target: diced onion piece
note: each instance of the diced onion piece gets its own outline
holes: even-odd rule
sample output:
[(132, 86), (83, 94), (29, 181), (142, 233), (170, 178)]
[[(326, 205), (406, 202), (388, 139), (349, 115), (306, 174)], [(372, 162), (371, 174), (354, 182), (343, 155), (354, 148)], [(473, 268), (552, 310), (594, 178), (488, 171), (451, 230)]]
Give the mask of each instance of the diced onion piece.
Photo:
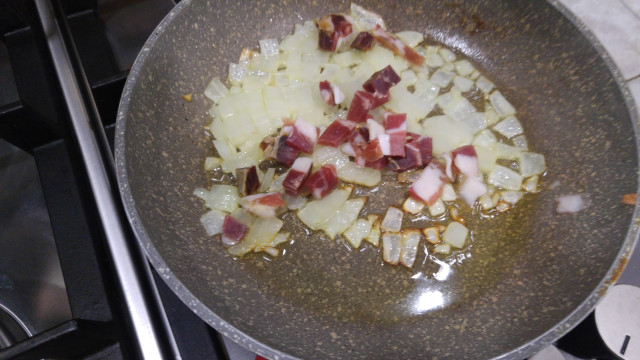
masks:
[(279, 254), (280, 250), (276, 248), (268, 246), (264, 247), (254, 249), (255, 252), (263, 251), (273, 257), (277, 257)]
[(268, 191), (271, 192), (280, 192), (284, 190), (283, 185), (282, 185), (284, 180), (287, 176), (288, 175), (288, 171), (286, 171), (286, 172), (278, 176), (272, 181)]
[(528, 143), (525, 136), (523, 135), (519, 135), (512, 138), (513, 145), (524, 150), (528, 150)]
[(446, 206), (445, 205), (441, 199), (438, 199), (434, 204), (430, 205), (428, 205), (428, 210), (430, 215), (433, 216), (438, 216), (444, 214), (446, 210)]
[(379, 245), (381, 233), (381, 225), (380, 216), (376, 215), (368, 215), (367, 220), (371, 225), (371, 230), (365, 240), (375, 247), (378, 247)]
[(409, 268), (413, 267), (417, 254), (420, 241), (420, 231), (416, 229), (408, 229), (403, 232), (401, 249), (399, 261), (401, 264)]
[(506, 190), (519, 190), (522, 185), (522, 176), (516, 172), (510, 169), (500, 165), (496, 165), (493, 170), (489, 174), (488, 179), (488, 183), (502, 188)]
[(206, 157), (204, 167), (206, 171), (210, 171), (220, 166), (222, 162), (222, 159), (218, 157)]
[(230, 145), (229, 145), (227, 141), (222, 139), (217, 139), (212, 141), (213, 144), (220, 157), (225, 160), (230, 158), (237, 153), (234, 148)]
[(385, 24), (381, 16), (374, 12), (368, 10), (352, 2), (350, 8), (350, 14), (353, 19), (356, 26), (360, 31), (369, 30), (375, 29), (379, 25), (382, 29), (386, 28)]
[(511, 204), (514, 204), (518, 202), (523, 196), (523, 192), (519, 191), (502, 191), (500, 195), (502, 200), (503, 200)]
[(215, 103), (216, 103), (222, 98), (228, 95), (229, 91), (227, 87), (216, 77), (211, 80), (211, 82), (207, 86), (204, 91), (204, 95)]
[(482, 146), (474, 146), (478, 159), (478, 166), (479, 170), (483, 173), (489, 173), (494, 167), (496, 163), (497, 159), (497, 155), (496, 151), (495, 151), (490, 148)]
[(432, 244), (437, 244), (441, 242), (440, 233), (437, 227), (430, 227), (423, 229), (423, 233), (425, 236), (426, 241)]
[(455, 247), (460, 248), (464, 246), (469, 231), (465, 226), (458, 222), (452, 221), (454, 222), (449, 223), (447, 227), (442, 236), (443, 241)]
[(451, 184), (445, 184), (442, 189), (442, 193), (441, 198), (444, 201), (454, 201), (457, 199), (457, 195), (455, 191), (455, 190)]
[(511, 138), (517, 135), (522, 134), (523, 130), (521, 125), (518, 119), (514, 116), (509, 116), (494, 126), (493, 129), (507, 138)]
[(433, 251), (434, 253), (443, 254), (447, 254), (451, 253), (451, 245), (447, 243), (442, 243), (435, 246)]
[(504, 118), (510, 115), (514, 115), (516, 112), (515, 108), (507, 101), (500, 91), (496, 90), (489, 97), (491, 104), (495, 110), (500, 116)]
[(487, 193), (483, 195), (478, 199), (480, 205), (483, 210), (489, 210), (495, 208), (497, 204), (497, 200), (496, 198), (494, 202), (494, 197)]
[(420, 43), (424, 40), (424, 38), (423, 34), (415, 31), (404, 31), (397, 33), (394, 35), (407, 45), (412, 48), (419, 44)]
[(381, 225), (381, 228), (386, 231), (398, 232), (402, 229), (403, 213), (400, 209), (390, 206), (387, 211)]
[(476, 134), (472, 142), (472, 145), (477, 146), (481, 146), (489, 148), (494, 148), (498, 140), (491, 130), (485, 129)]
[(471, 143), (473, 136), (472, 130), (470, 128), (467, 124), (461, 121), (455, 120), (447, 116), (437, 116), (425, 119), (423, 126), (423, 135), (431, 137), (433, 140), (433, 154), (440, 154), (449, 152), (463, 145), (466, 145)]
[(314, 230), (321, 229), (325, 223), (329, 220), (350, 196), (352, 189), (351, 187), (345, 187), (345, 188), (335, 190), (322, 199), (308, 202), (303, 208), (298, 211), (298, 218), (310, 228)]
[(268, 168), (261, 180), (260, 186), (258, 190), (258, 192), (267, 192), (273, 182), (275, 175), (275, 168)]
[(408, 197), (403, 204), (403, 210), (409, 213), (413, 214), (417, 214), (421, 212), (423, 210), (426, 205), (425, 203), (419, 200), (417, 200), (411, 197)]
[(202, 189), (196, 189), (193, 194), (204, 200), (205, 204), (208, 208), (227, 212), (231, 212), (237, 208), (240, 197), (238, 192), (237, 187), (229, 185), (212, 185), (209, 191), (202, 191)]
[(496, 143), (495, 148), (497, 157), (500, 159), (517, 160), (519, 156), (523, 149), (516, 147), (512, 146), (501, 143)]
[(393, 265), (397, 265), (399, 261), (401, 253), (402, 238), (402, 234), (392, 233), (384, 233), (382, 236), (383, 258), (384, 261)]
[(455, 74), (447, 71), (443, 71), (442, 69), (437, 69), (431, 77), (430, 81), (435, 84), (441, 87), (445, 87), (449, 85), (449, 84), (454, 78)]
[(279, 54), (279, 44), (277, 39), (261, 39), (263, 40), (259, 40), (260, 52), (260, 53), (266, 57), (269, 57), (274, 56)]
[(341, 167), (337, 168), (337, 174), (340, 179), (346, 182), (365, 186), (372, 187), (380, 183), (381, 179), (381, 171), (370, 168), (364, 167), (357, 167), (353, 162), (348, 162)]
[(538, 185), (539, 177), (536, 175), (530, 177), (525, 180), (522, 187), (525, 191), (530, 193), (534, 193), (538, 192)]
[(492, 125), (496, 123), (500, 120), (500, 117), (497, 112), (494, 111), (490, 104), (486, 103), (485, 106), (485, 112), (484, 112), (487, 125), (488, 126)]
[(487, 94), (494, 88), (494, 84), (485, 77), (481, 76), (476, 80), (476, 84), (477, 88), (484, 92), (486, 94)]
[(557, 205), (556, 212), (559, 213), (575, 213), (585, 208), (587, 204), (582, 194), (570, 194), (572, 195), (567, 195), (556, 198)]
[(496, 208), (497, 211), (501, 213), (504, 213), (511, 209), (511, 204), (503, 200), (499, 200), (497, 203)]
[(451, 62), (455, 61), (456, 57), (455, 53), (448, 49), (443, 47), (440, 47), (438, 51), (441, 57), (442, 55), (443, 60), (447, 62)]
[(216, 210), (212, 209), (203, 215), (200, 220), (204, 227), (206, 232), (210, 236), (216, 235), (222, 233), (222, 229), (226, 213)]
[(462, 76), (467, 76), (471, 74), (475, 69), (471, 63), (467, 60), (459, 60), (459, 61), (454, 62), (456, 71)]
[(248, 71), (245, 65), (240, 64), (230, 63), (229, 68), (229, 74), (228, 79), (230, 84), (235, 85), (241, 85), (244, 79), (248, 72)]
[(283, 221), (275, 217), (264, 218), (254, 217), (253, 222), (249, 225), (249, 229), (243, 240), (239, 243), (231, 247), (227, 251), (231, 254), (237, 256), (241, 256), (253, 250), (258, 247), (268, 244), (279, 232), (283, 225)]
[(285, 193), (283, 197), (288, 209), (292, 210), (296, 210), (300, 209), (306, 205), (307, 201), (307, 199), (303, 196), (296, 196), (296, 197), (286, 194)]
[(358, 249), (360, 247), (361, 243), (370, 233), (372, 226), (370, 222), (364, 219), (358, 219), (342, 234), (347, 241), (354, 249)]
[(357, 218), (362, 208), (366, 202), (367, 198), (361, 197), (360, 198), (352, 199), (345, 201), (342, 205), (328, 221), (322, 225), (322, 228), (327, 235), (333, 240), (337, 235), (342, 233), (350, 227)]
[(519, 156), (519, 168), (521, 175), (525, 177), (533, 175), (537, 175), (543, 173), (546, 168), (545, 159), (543, 155), (535, 153), (527, 152), (522, 152)]
[(442, 57), (439, 54), (435, 53), (431, 53), (426, 56), (425, 62), (429, 67), (433, 67), (435, 68), (440, 67), (444, 65), (444, 61)]
[(485, 115), (484, 113), (473, 112), (465, 116), (460, 120), (466, 123), (474, 134), (480, 131), (485, 129), (487, 125)]

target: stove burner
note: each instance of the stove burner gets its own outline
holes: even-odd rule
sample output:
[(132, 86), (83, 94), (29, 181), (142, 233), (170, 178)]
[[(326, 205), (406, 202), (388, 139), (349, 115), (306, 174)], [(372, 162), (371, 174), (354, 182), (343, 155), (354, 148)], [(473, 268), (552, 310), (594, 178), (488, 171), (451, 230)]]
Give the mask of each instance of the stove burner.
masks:
[(0, 304), (0, 349), (8, 347), (29, 337), (30, 333), (24, 324), (17, 317), (17, 316), (4, 306)]

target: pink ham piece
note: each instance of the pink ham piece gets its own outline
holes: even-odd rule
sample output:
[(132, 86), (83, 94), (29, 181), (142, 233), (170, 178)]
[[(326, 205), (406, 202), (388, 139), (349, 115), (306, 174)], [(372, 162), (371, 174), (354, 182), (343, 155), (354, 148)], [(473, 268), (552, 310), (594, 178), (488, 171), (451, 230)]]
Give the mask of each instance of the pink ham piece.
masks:
[(346, 118), (357, 123), (366, 121), (367, 116), (368, 112), (378, 106), (377, 104), (379, 100), (377, 100), (374, 94), (363, 91), (356, 91), (350, 105), (348, 113)]
[(336, 166), (329, 164), (323, 166), (309, 177), (305, 184), (305, 186), (315, 199), (321, 199), (338, 186), (339, 180), (337, 176)]
[(388, 66), (383, 69), (376, 72), (363, 84), (363, 88), (367, 91), (371, 93), (375, 93), (384, 95), (388, 93), (390, 88), (400, 82), (401, 79), (389, 64)]
[(273, 192), (271, 193), (257, 194), (244, 197), (240, 199), (240, 205), (249, 212), (257, 216), (265, 218), (270, 217), (274, 217), (278, 208), (283, 207), (286, 205), (280, 192)]
[[(365, 148), (356, 151), (356, 155), (360, 158), (366, 162), (373, 162), (383, 157), (382, 151), (379, 145), (379, 139), (376, 138), (370, 141)], [(360, 166), (365, 166), (364, 162), (362, 165)]]
[(388, 156), (394, 156), (405, 157), (405, 142), (406, 134), (403, 132), (397, 132), (399, 133), (385, 134), (378, 135), (379, 145), (383, 155)]
[[(421, 158), (421, 162), (423, 166), (427, 165), (431, 162), (432, 158), (432, 152), (433, 148), (432, 143), (432, 138), (425, 136), (420, 136), (411, 142), (416, 144), (416, 145), (420, 151)], [(408, 136), (411, 133), (407, 133)]]
[(344, 95), (337, 85), (331, 83), (327, 80), (319, 82), (319, 87), (323, 100), (330, 106), (334, 106), (341, 103), (345, 97)]
[(418, 66), (422, 66), (424, 62), (424, 58), (413, 50), (413, 49), (406, 45), (400, 40), (379, 26), (372, 31), (372, 36), (384, 47), (394, 52), (395, 54), (403, 57), (412, 64)]
[(479, 169), (478, 160), (477, 154), (473, 145), (466, 145), (456, 149), (452, 151), (452, 155), (454, 172), (459, 172), (469, 178), (473, 178), (477, 177), (479, 173)]
[(288, 136), (282, 136), (277, 140), (278, 142), (277, 147), (275, 152), (276, 156), (275, 155), (276, 160), (286, 166), (290, 167), (298, 156), (299, 152), (298, 150), (288, 145), (287, 142)]
[(244, 237), (248, 230), (247, 226), (229, 215), (226, 215), (223, 224), (222, 235), (221, 240), (224, 246), (231, 246), (237, 244)]
[(328, 16), (323, 17), (316, 21), (316, 25), (319, 30), (319, 45), (320, 49), (328, 51), (335, 51), (340, 44), (340, 40), (345, 38), (353, 32), (352, 24), (345, 16), (333, 14)]
[(328, 126), (318, 139), (318, 144), (333, 147), (337, 147), (348, 139), (351, 132), (354, 129), (355, 125), (352, 121), (337, 119), (332, 123)]
[(356, 128), (352, 130), (351, 134), (349, 136), (349, 142), (355, 154), (358, 154), (360, 151), (368, 146), (369, 138), (369, 134), (368, 129), (364, 127), (359, 127), (361, 128)]
[(397, 114), (388, 112), (384, 114), (383, 126), (387, 134), (400, 133), (404, 133), (406, 136), (406, 114)]
[(415, 199), (423, 201), (429, 205), (433, 205), (441, 195), (443, 186), (446, 184), (447, 179), (441, 164), (432, 161), (422, 172), (416, 181), (409, 188), (410, 195)]
[(289, 171), (282, 184), (284, 189), (286, 193), (294, 197), (298, 195), (302, 189), (303, 185), (309, 174), (312, 164), (312, 159), (307, 157), (298, 157), (295, 161)]
[(293, 128), (286, 141), (286, 144), (295, 149), (308, 154), (313, 154), (313, 149), (317, 141), (319, 129), (315, 126), (299, 118), (294, 124)]
[(363, 31), (358, 34), (354, 40), (351, 45), (351, 48), (364, 51), (371, 49), (375, 40), (372, 35), (368, 32)]
[(422, 160), (420, 150), (415, 142), (404, 144), (405, 153), (404, 157), (389, 157), (389, 163), (390, 169), (395, 172), (400, 172), (420, 167), (422, 164)]
[(378, 170), (382, 170), (383, 169), (387, 166), (388, 162), (388, 158), (383, 156), (379, 159), (375, 161), (367, 162), (365, 162), (364, 166), (370, 168)]
[(487, 191), (487, 187), (479, 177), (471, 177), (465, 179), (464, 183), (459, 187), (459, 192), (461, 196), (469, 206), (473, 206), (476, 201), (480, 196), (484, 195)]

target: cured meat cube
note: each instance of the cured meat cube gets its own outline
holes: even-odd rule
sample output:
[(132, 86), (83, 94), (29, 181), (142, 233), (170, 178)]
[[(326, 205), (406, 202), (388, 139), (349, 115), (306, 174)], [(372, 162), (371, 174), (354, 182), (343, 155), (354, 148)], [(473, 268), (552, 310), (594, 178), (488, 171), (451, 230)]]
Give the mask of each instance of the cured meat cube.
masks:
[(381, 45), (390, 50), (394, 52), (395, 54), (403, 57), (412, 64), (417, 66), (421, 66), (424, 62), (424, 57), (418, 54), (410, 47), (406, 45), (399, 39), (394, 36), (379, 26), (372, 31), (372, 35)]
[(277, 192), (271, 192), (273, 193), (258, 194), (247, 196), (240, 199), (240, 203), (242, 207), (251, 213), (260, 217), (274, 217), (278, 208), (286, 206), (281, 193)]
[(386, 133), (391, 134), (395, 133), (402, 132), (406, 134), (406, 114), (386, 113), (383, 120), (383, 125), (385, 129)]
[(222, 234), (221, 238), (223, 245), (227, 246), (231, 246), (236, 244), (247, 234), (248, 228), (246, 225), (234, 218), (229, 215), (226, 215), (223, 223)]
[(293, 148), (308, 154), (313, 154), (313, 149), (317, 141), (318, 133), (319, 129), (315, 126), (299, 118), (294, 124), (291, 132), (287, 138), (286, 143)]
[(347, 119), (356, 122), (365, 122), (368, 112), (373, 109), (380, 105), (376, 105), (380, 100), (375, 98), (374, 94), (363, 91), (356, 91), (353, 98), (348, 111), (347, 115)]
[(354, 40), (351, 45), (352, 48), (365, 51), (371, 49), (373, 46), (374, 40), (375, 40), (373, 36), (368, 32), (363, 31), (358, 34)]
[(441, 195), (443, 186), (446, 184), (447, 178), (444, 170), (440, 164), (436, 162), (431, 162), (422, 172), (416, 181), (410, 186), (409, 191), (411, 196), (428, 204), (429, 205), (434, 205)]
[(364, 127), (359, 127), (361, 128), (356, 128), (352, 130), (349, 136), (349, 141), (355, 153), (358, 154), (358, 152), (367, 147), (369, 140), (369, 134), (368, 129)]
[(332, 87), (329, 81), (324, 80), (326, 81), (323, 81), (319, 82), (319, 87), (321, 95), (324, 101), (330, 106), (334, 106), (336, 105)]
[(456, 149), (452, 151), (453, 166), (454, 172), (459, 172), (469, 178), (473, 178), (477, 177), (479, 172), (478, 159), (475, 149), (472, 145), (466, 145)]
[(312, 159), (307, 157), (298, 157), (295, 161), (289, 171), (282, 184), (284, 189), (286, 193), (292, 196), (297, 196), (300, 192), (302, 188), (304, 183), (308, 176), (312, 165)]
[(364, 166), (370, 168), (378, 170), (382, 170), (387, 165), (388, 161), (387, 157), (383, 156), (382, 157), (375, 161), (365, 162)]
[(343, 143), (348, 139), (351, 132), (354, 129), (355, 125), (352, 121), (337, 119), (331, 124), (325, 130), (318, 139), (318, 144), (327, 146), (336, 147)]
[(401, 172), (407, 170), (418, 168), (422, 165), (421, 153), (416, 143), (409, 143), (404, 145), (405, 153), (405, 157), (389, 157), (389, 165), (391, 170), (397, 172)]
[(253, 193), (259, 188), (260, 182), (257, 173), (256, 166), (251, 166), (253, 167), (248, 167), (236, 169), (236, 178), (239, 192), (241, 196), (245, 196), (249, 195)]
[(420, 151), (422, 165), (427, 165), (431, 162), (432, 158), (432, 148), (433, 150), (432, 142), (432, 138), (425, 136), (419, 136), (417, 139), (412, 141), (417, 146)]
[(293, 164), (300, 151), (292, 147), (287, 144), (287, 136), (281, 136), (278, 141), (277, 147), (275, 151), (275, 159), (279, 162), (289, 167)]
[(336, 188), (339, 182), (335, 166), (330, 164), (326, 164), (310, 176), (306, 182), (305, 186), (315, 199), (321, 199), (334, 189)]
[(323, 17), (316, 21), (316, 25), (319, 30), (319, 45), (320, 49), (334, 52), (339, 45), (340, 40), (346, 37), (352, 33), (353, 27), (350, 21), (345, 16), (338, 14), (333, 14), (328, 16)]
[(389, 64), (388, 66), (376, 72), (363, 84), (363, 88), (367, 91), (371, 93), (377, 93), (383, 95), (388, 93), (390, 88), (400, 82), (401, 79)]
[(404, 148), (406, 136), (406, 132), (397, 132), (390, 134), (382, 134), (378, 136), (379, 144), (381, 150), (383, 155), (392, 156), (396, 156), (405, 157), (405, 148)]

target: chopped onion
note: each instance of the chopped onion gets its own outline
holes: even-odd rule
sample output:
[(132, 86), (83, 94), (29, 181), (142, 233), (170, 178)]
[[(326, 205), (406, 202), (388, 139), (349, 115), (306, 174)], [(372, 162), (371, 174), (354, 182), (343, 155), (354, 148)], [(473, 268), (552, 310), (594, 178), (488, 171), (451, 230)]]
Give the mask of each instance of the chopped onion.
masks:
[(446, 210), (446, 206), (440, 198), (432, 205), (428, 205), (428, 210), (430, 215), (435, 217), (444, 214)]
[(532, 193), (536, 193), (538, 190), (538, 181), (539, 177), (536, 175), (534, 175), (525, 180), (523, 184), (523, 189), (527, 192)]
[(488, 183), (507, 190), (520, 190), (522, 183), (522, 176), (514, 171), (510, 169), (500, 165), (496, 165), (493, 170), (489, 174), (488, 179)]
[(454, 78), (455, 74), (440, 69), (435, 71), (430, 80), (433, 83), (441, 87), (445, 87), (449, 85), (449, 84)]
[(275, 168), (268, 168), (261, 180), (260, 187), (258, 188), (258, 192), (267, 192), (269, 189), (274, 179), (275, 175)]
[(473, 112), (463, 117), (461, 120), (466, 123), (474, 134), (486, 128), (487, 124), (486, 123), (486, 119), (484, 113)]
[(356, 249), (360, 248), (361, 243), (370, 233), (372, 226), (370, 222), (364, 219), (357, 219), (343, 234), (344, 237), (351, 246)]
[(277, 39), (262, 39), (264, 40), (259, 40), (260, 52), (260, 53), (266, 57), (269, 57), (274, 56), (279, 54), (279, 44)]
[(467, 76), (471, 74), (475, 69), (471, 63), (467, 60), (459, 60), (454, 63), (455, 65), (456, 71), (462, 76)]
[(427, 205), (423, 202), (415, 199), (411, 197), (408, 197), (403, 204), (403, 210), (409, 213), (413, 214), (417, 214), (421, 212), (424, 208)]
[(323, 198), (321, 199), (308, 202), (303, 208), (298, 211), (298, 218), (310, 228), (316, 230), (321, 229), (326, 222), (338, 211), (351, 194), (352, 188), (348, 186), (347, 188), (339, 189), (333, 191)]
[(400, 256), (399, 260), (401, 264), (409, 268), (413, 267), (417, 254), (420, 241), (420, 231), (416, 229), (408, 229), (404, 231), (402, 238), (402, 242)]
[(497, 159), (497, 152), (490, 148), (482, 146), (474, 146), (477, 155), (478, 161), (478, 167), (481, 172), (485, 173), (489, 173), (494, 167), (496, 163)]
[(485, 77), (481, 76), (476, 80), (476, 84), (477, 88), (484, 92), (486, 94), (490, 92), (494, 87), (494, 84)]
[(222, 162), (222, 159), (218, 157), (206, 157), (204, 166), (205, 170), (210, 171), (220, 166)]
[(528, 143), (525, 136), (523, 135), (519, 135), (512, 138), (513, 145), (524, 150), (528, 150)]
[(327, 235), (333, 240), (337, 235), (342, 233), (350, 227), (357, 218), (362, 208), (366, 202), (367, 198), (362, 197), (360, 198), (352, 199), (345, 201), (342, 205), (322, 226), (322, 228)]
[(494, 148), (497, 142), (497, 138), (490, 129), (485, 129), (476, 134), (471, 144), (475, 146), (480, 146), (490, 148)]
[(226, 142), (228, 141), (222, 140), (217, 139), (212, 141), (215, 148), (221, 158), (225, 160), (230, 158), (237, 153), (233, 147)]
[(444, 65), (444, 61), (440, 55), (436, 53), (431, 53), (426, 56), (425, 62), (429, 67), (433, 67), (435, 68), (440, 67)]
[(451, 251), (451, 245), (447, 243), (443, 243), (436, 245), (434, 248), (434, 253), (445, 254), (449, 254)]
[(386, 231), (399, 232), (402, 227), (403, 216), (403, 212), (399, 209), (394, 206), (389, 207), (383, 220), (381, 226), (382, 229)]
[(452, 185), (450, 184), (445, 184), (442, 189), (441, 199), (444, 201), (451, 202), (449, 201), (454, 201), (457, 199), (457, 195)]
[(397, 265), (399, 261), (401, 253), (402, 238), (402, 234), (392, 233), (384, 233), (382, 236), (382, 241), (383, 259), (384, 261), (393, 265)]
[(238, 203), (240, 198), (237, 187), (229, 185), (212, 185), (209, 191), (201, 191), (204, 189), (196, 189), (193, 194), (204, 200), (205, 204), (208, 208), (227, 212), (231, 212), (238, 208)]
[(215, 103), (216, 103), (222, 98), (228, 95), (229, 92), (227, 87), (218, 79), (220, 78), (215, 77), (211, 81), (207, 86), (204, 91), (204, 95)]
[(438, 51), (441, 57), (442, 55), (443, 60), (447, 62), (451, 62), (455, 61), (456, 57), (455, 53), (452, 51), (443, 47), (440, 47)]
[(375, 247), (378, 247), (379, 245), (381, 233), (381, 225), (380, 216), (376, 215), (368, 215), (367, 220), (371, 225), (371, 230), (365, 240)]
[(279, 245), (288, 241), (290, 236), (290, 233), (286, 232), (280, 232), (269, 242), (269, 246), (275, 247), (275, 246)]
[(384, 29), (386, 28), (385, 24), (381, 16), (358, 5), (352, 2), (350, 8), (350, 14), (353, 19), (355, 24), (360, 31), (376, 29), (377, 25)]
[(528, 152), (522, 152), (519, 156), (519, 168), (521, 175), (525, 177), (533, 175), (537, 175), (543, 173), (546, 167), (545, 160), (544, 156), (540, 154)]
[(429, 227), (424, 229), (423, 228), (423, 233), (425, 236), (426, 241), (432, 244), (437, 244), (441, 241), (440, 234), (440, 233), (437, 227)]
[(517, 135), (522, 134), (523, 130), (521, 124), (515, 116), (509, 116), (494, 126), (493, 129), (507, 138), (511, 138)]
[(346, 182), (365, 186), (370, 187), (377, 185), (381, 181), (382, 175), (381, 171), (370, 168), (364, 167), (360, 167), (356, 166), (353, 162), (347, 162), (344, 166), (337, 168), (337, 174), (340, 179)]
[(288, 209), (292, 210), (296, 210), (300, 209), (306, 205), (307, 201), (307, 199), (303, 196), (295, 196), (295, 197), (284, 193), (283, 197)]
[(495, 208), (497, 204), (498, 199), (495, 199), (496, 201), (495, 201), (493, 196), (487, 193), (479, 197), (478, 201), (480, 205), (483, 210), (489, 210)]
[(495, 146), (496, 153), (498, 158), (501, 159), (513, 160), (517, 160), (519, 156), (523, 149), (516, 147), (512, 146), (501, 143), (496, 143)]
[(586, 203), (583, 194), (574, 194), (570, 195), (567, 195), (556, 198), (557, 205), (556, 212), (559, 213), (575, 213), (582, 210), (586, 207)]
[(243, 240), (239, 243), (231, 247), (227, 251), (231, 254), (237, 256), (241, 256), (253, 250), (258, 247), (266, 245), (276, 236), (283, 225), (283, 221), (275, 217), (264, 218), (254, 217), (250, 226), (248, 223), (249, 229)]
[(200, 220), (204, 227), (208, 235), (211, 236), (216, 235), (222, 233), (222, 228), (226, 214), (226, 213), (216, 210), (212, 209), (203, 215)]
[(394, 34), (398, 38), (408, 46), (412, 48), (413, 48), (424, 40), (424, 38), (423, 34), (415, 31), (404, 31)]
[(472, 131), (466, 123), (452, 119), (447, 116), (437, 116), (425, 119), (423, 126), (423, 135), (430, 136), (433, 140), (433, 152), (436, 154), (440, 154), (449, 152), (463, 145), (470, 144), (473, 137)]
[(501, 199), (511, 204), (514, 204), (518, 202), (523, 196), (523, 192), (519, 191), (502, 191), (500, 197), (501, 195)]
[(469, 206), (473, 206), (473, 205), (479, 197), (483, 195), (487, 192), (487, 188), (484, 182), (479, 178), (475, 177), (471, 177), (466, 179), (460, 187), (460, 194), (465, 201)]
[(273, 179), (269, 187), (269, 192), (281, 192), (284, 190), (283, 185), (282, 186), (284, 180), (287, 176), (289, 171), (287, 171)]
[(489, 97), (491, 104), (497, 113), (502, 117), (506, 117), (510, 115), (514, 115), (516, 112), (515, 108), (507, 101), (500, 91), (496, 90)]
[(442, 240), (453, 246), (458, 248), (462, 248), (465, 242), (468, 235), (468, 230), (465, 226), (458, 222), (452, 221), (447, 227), (442, 236)]

